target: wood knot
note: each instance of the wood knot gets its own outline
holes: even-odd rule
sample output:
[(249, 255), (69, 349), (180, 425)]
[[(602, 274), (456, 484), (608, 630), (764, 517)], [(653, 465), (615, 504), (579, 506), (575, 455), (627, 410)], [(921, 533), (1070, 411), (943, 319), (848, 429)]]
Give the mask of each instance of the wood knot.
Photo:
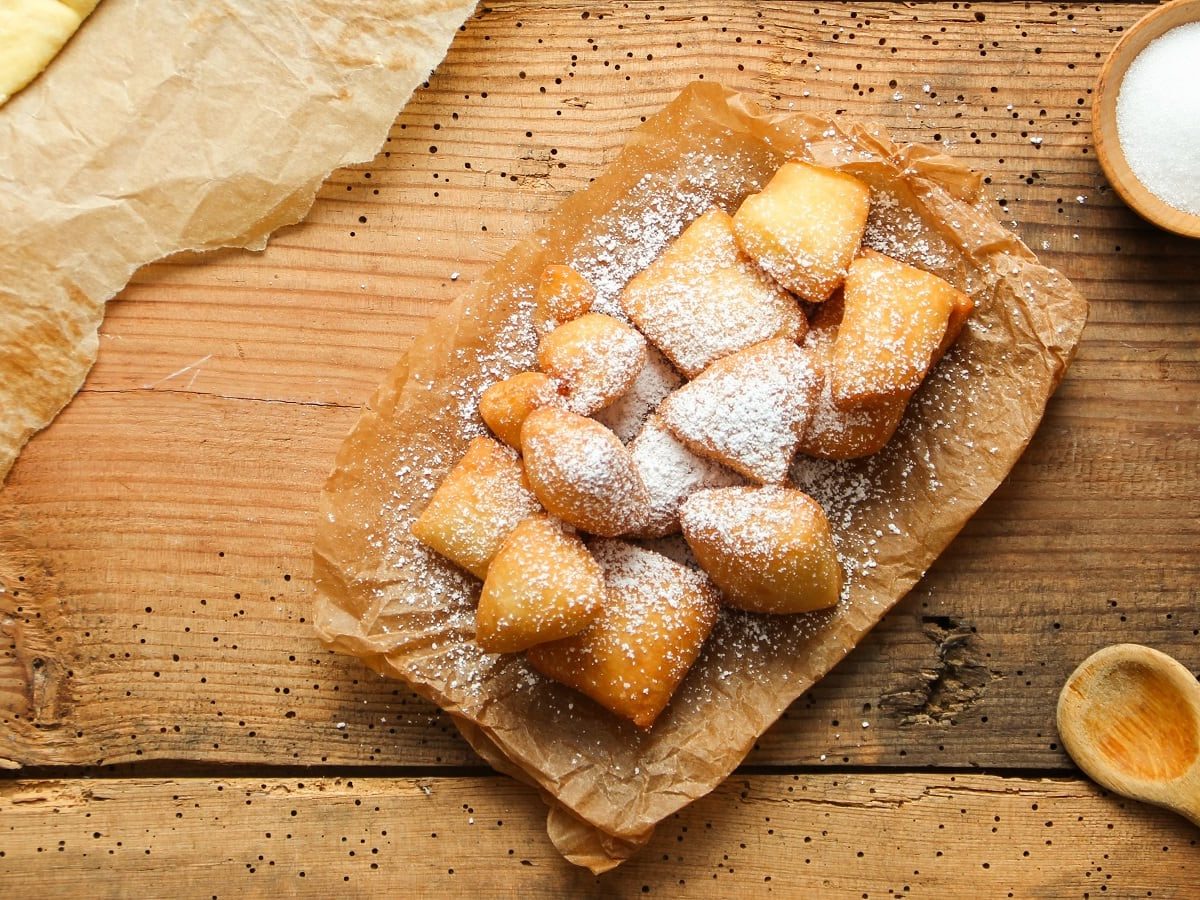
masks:
[(898, 717), (900, 725), (939, 724), (952, 723), (955, 717), (981, 700), (988, 685), (1002, 676), (986, 665), (986, 653), (973, 625), (947, 616), (921, 616), (922, 634), (931, 641), (934, 657), (932, 663), (921, 667), (917, 672), (904, 674), (881, 697), (879, 708)]

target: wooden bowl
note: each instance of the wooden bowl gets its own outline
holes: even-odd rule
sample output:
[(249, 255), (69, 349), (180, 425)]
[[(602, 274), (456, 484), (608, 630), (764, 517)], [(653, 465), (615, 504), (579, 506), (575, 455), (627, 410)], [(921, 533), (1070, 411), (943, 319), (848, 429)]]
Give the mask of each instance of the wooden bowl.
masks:
[(1187, 237), (1200, 238), (1200, 216), (1173, 207), (1150, 192), (1134, 175), (1124, 156), (1118, 137), (1116, 107), (1122, 80), (1134, 59), (1149, 43), (1175, 27), (1200, 20), (1200, 0), (1174, 0), (1155, 9), (1137, 22), (1116, 45), (1103, 65), (1095, 90), (1092, 110), (1093, 138), (1096, 152), (1105, 175), (1123, 201), (1143, 218), (1162, 228)]

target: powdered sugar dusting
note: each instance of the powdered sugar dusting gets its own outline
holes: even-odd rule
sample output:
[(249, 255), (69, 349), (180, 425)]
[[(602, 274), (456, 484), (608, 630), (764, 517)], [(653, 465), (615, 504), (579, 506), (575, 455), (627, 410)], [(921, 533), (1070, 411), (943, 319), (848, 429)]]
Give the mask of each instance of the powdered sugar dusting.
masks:
[(647, 174), (606, 214), (597, 218), (588, 237), (581, 242), (568, 262), (597, 289), (593, 311), (624, 318), (618, 299), (627, 282), (656, 259), (667, 245), (690, 222), (713, 205), (733, 207), (746, 194), (760, 189), (763, 179), (763, 159), (737, 150), (718, 154), (693, 150), (682, 154), (670, 171)]
[(885, 189), (873, 188), (867, 226), (862, 245), (926, 271), (935, 272), (947, 268), (958, 254), (941, 235), (931, 229), (919, 213), (910, 206), (901, 202), (897, 195)]
[(623, 441), (627, 443), (635, 438), (652, 412), (666, 396), (683, 384), (684, 380), (658, 350), (648, 344), (645, 364), (630, 390), (611, 405), (595, 414), (596, 419), (607, 426)]
[(799, 337), (807, 326), (796, 300), (775, 285), (735, 244), (730, 216), (715, 207), (704, 213), (679, 236), (654, 263), (634, 277), (621, 296), (621, 307), (643, 333), (686, 375), (693, 378), (715, 360), (775, 336)]
[(738, 352), (713, 364), (709, 369), (668, 397), (658, 410), (669, 430), (695, 452), (718, 461), (743, 474), (765, 484), (782, 482), (810, 412), (817, 385), (808, 356), (789, 339), (775, 339)]
[[(462, 428), (462, 433), (468, 436), (486, 433), (486, 428), (478, 414), (479, 398), (487, 387), (518, 372), (535, 369), (538, 340), (532, 323), (533, 303), (527, 291), (517, 296), (513, 313), (505, 317), (496, 330), (494, 337), (486, 346), (458, 347), (454, 350), (452, 367), (465, 375), (443, 389), (455, 404), (456, 417)], [(411, 377), (412, 382), (429, 385), (420, 372), (414, 372)], [(502, 298), (499, 302), (512, 302), (512, 298)]]
[[(727, 491), (700, 491), (690, 497), (685, 507), (686, 533), (727, 545), (729, 552), (759, 564), (768, 562), (778, 547), (781, 535), (786, 535), (792, 530), (797, 517), (797, 504), (792, 500), (796, 492), (777, 486), (768, 486)], [(801, 511), (810, 512), (805, 506), (799, 506)]]
[(548, 511), (569, 524), (593, 534), (613, 536), (637, 529), (644, 523), (648, 505), (647, 490), (627, 449), (609, 430), (596, 421), (554, 408), (543, 408), (531, 414), (523, 430), (526, 474), (535, 494)]
[(602, 409), (627, 392), (634, 383), (646, 360), (646, 341), (634, 328), (611, 317), (600, 314), (588, 314), (557, 327), (542, 339), (538, 352), (538, 360), (542, 369), (565, 385), (567, 392), (566, 407), (582, 415), (588, 415)]
[(641, 533), (647, 536), (661, 537), (679, 530), (679, 507), (688, 496), (699, 489), (739, 484), (743, 481), (737, 474), (712, 461), (696, 455), (674, 437), (657, 416), (651, 416), (643, 430), (630, 447), (631, 454), (649, 494), (649, 521)]

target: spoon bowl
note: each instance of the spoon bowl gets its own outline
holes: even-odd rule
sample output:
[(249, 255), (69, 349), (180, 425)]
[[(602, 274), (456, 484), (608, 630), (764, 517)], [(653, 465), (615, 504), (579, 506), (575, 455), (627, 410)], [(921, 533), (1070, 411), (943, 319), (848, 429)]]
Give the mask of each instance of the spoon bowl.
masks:
[(1200, 684), (1185, 667), (1166, 654), (1137, 644), (1119, 644), (1101, 650), (1084, 660), (1068, 679), (1059, 696), (1056, 721), (1065, 748), (1082, 770), (1099, 784), (1123, 795), (1172, 809), (1200, 825)]

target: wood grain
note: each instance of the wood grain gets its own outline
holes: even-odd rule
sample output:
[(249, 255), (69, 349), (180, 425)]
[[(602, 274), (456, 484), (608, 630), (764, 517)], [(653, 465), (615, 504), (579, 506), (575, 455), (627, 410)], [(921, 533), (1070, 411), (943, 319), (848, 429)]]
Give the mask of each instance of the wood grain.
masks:
[(1167, 812), (1117, 801), (1081, 781), (958, 776), (777, 775), (736, 777), (661, 826), (651, 844), (625, 866), (598, 878), (564, 862), (545, 835), (541, 804), (532, 791), (502, 778), (342, 779), (171, 779), (11, 782), (0, 785), (0, 885), (45, 897), (76, 896), (84, 883), (90, 897), (375, 896), (519, 896), (525, 898), (651, 895), (713, 897), (764, 895), (841, 897), (960, 896), (966, 883), (978, 897), (1186, 897), (1200, 881), (1200, 860), (1192, 827)]
[(916, 590), (844, 664), (792, 709), (750, 758), (755, 765), (1067, 767), (1053, 728), (1054, 695), (1073, 665), (1097, 647), (1123, 639), (1153, 644), (1200, 670), (1196, 595), (1200, 372), (1200, 246), (1150, 229), (1114, 199), (1089, 152), (1089, 92), (1103, 55), (1142, 5), (955, 4), (816, 6), (789, 4), (586, 4), (485, 6), (459, 35), (445, 63), (397, 121), (382, 155), (369, 166), (334, 173), (305, 224), (284, 230), (265, 252), (183, 256), (143, 270), (109, 310), (100, 359), (83, 392), (57, 423), (29, 444), (0, 498), (0, 757), (13, 767), (149, 762), (438, 766), (476, 761), (437, 710), (317, 645), (308, 622), (310, 552), (317, 496), (336, 449), (366, 396), (434, 312), (614, 156), (632, 128), (694, 78), (714, 79), (758, 96), (765, 104), (882, 121), (899, 139), (938, 143), (989, 173), (997, 212), (1095, 302), (1079, 356), (1026, 457)]

